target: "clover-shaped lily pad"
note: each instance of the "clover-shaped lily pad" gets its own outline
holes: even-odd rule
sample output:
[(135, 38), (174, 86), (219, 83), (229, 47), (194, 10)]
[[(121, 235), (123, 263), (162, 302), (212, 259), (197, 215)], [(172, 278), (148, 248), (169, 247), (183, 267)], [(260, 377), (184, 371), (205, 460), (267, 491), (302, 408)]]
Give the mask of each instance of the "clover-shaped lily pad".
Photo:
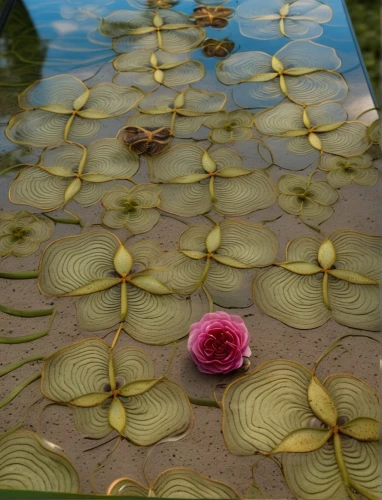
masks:
[(372, 186), (376, 184), (378, 180), (378, 170), (373, 165), (372, 157), (367, 154), (357, 157), (346, 158), (338, 156), (326, 155), (321, 155), (319, 168), (322, 170), (327, 172), (326, 177), (326, 182), (335, 188), (340, 188), (352, 184), (363, 186)]
[(46, 149), (42, 154), (39, 163), (35, 165), (30, 165), (23, 169), (11, 185), (9, 196), (12, 202), (18, 204), (25, 204), (45, 210), (52, 210), (66, 204), (72, 199), (83, 206), (89, 206), (98, 202), (102, 197), (105, 190), (104, 186), (106, 182), (121, 179), (127, 179), (136, 173), (139, 167), (139, 160), (137, 155), (131, 152), (116, 139), (101, 139), (92, 143), (87, 147), (72, 143)]
[(250, 213), (256, 210), (267, 208), (273, 204), (276, 198), (271, 179), (265, 170), (251, 170), (243, 168), (242, 158), (233, 150), (225, 149), (217, 149), (209, 154), (197, 145), (188, 144), (179, 144), (167, 151), (149, 159), (150, 174), (151, 182), (162, 183), (160, 208), (168, 212), (186, 216), (193, 216), (205, 213), (211, 210), (223, 215), (236, 216)]
[(381, 136), (380, 132), (381, 124), (380, 119), (378, 119), (374, 121), (368, 126), (368, 136), (370, 140), (373, 144), (380, 144), (381, 140)]
[(245, 270), (269, 266), (274, 262), (278, 249), (278, 243), (276, 235), (270, 230), (262, 226), (238, 220), (226, 220), (214, 226), (191, 226), (182, 233), (179, 239), (179, 252), (169, 252), (164, 259), (165, 271), (157, 275), (159, 279), (169, 287), (183, 293), (192, 293), (201, 287), (210, 295), (215, 303), (224, 307), (245, 307), (251, 304), (250, 291), (246, 290), (248, 274)]
[(279, 193), (278, 200), (279, 205), (285, 212), (300, 217), (302, 221), (311, 223), (320, 224), (332, 216), (334, 211), (331, 205), (338, 201), (338, 194), (336, 190), (327, 183), (322, 181), (312, 182), (312, 175), (306, 176), (288, 174), (280, 177), (277, 185), (277, 189)]
[(128, 117), (126, 124), (129, 126), (134, 126), (152, 129), (156, 129), (162, 127), (169, 128), (171, 135), (178, 137), (189, 136), (198, 131), (202, 125), (206, 117), (213, 113), (220, 111), (226, 103), (226, 94), (218, 92), (209, 92), (204, 90), (194, 89), (188, 89), (180, 93), (170, 90), (160, 95), (150, 94), (141, 101), (139, 108), (139, 113)]
[(50, 239), (54, 232), (54, 223), (50, 220), (43, 216), (38, 216), (26, 211), (21, 211), (16, 214), (4, 212), (0, 212), (0, 257), (4, 257), (9, 255), (13, 255), (17, 257), (25, 257), (32, 254), (37, 251), (41, 243)]
[(249, 111), (243, 110), (238, 110), (229, 112), (225, 111), (221, 111), (210, 116), (205, 120), (203, 124), (212, 130), (210, 137), (211, 141), (219, 144), (250, 139), (252, 136), (253, 115)]
[(223, 395), (223, 434), (229, 450), (236, 455), (252, 455), (257, 452), (266, 454), (283, 453), (283, 470), (286, 481), (296, 498), (328, 500), (335, 499), (355, 499), (351, 489), (369, 499), (377, 500), (381, 495), (378, 461), (378, 397), (370, 387), (354, 376), (342, 374), (329, 376), (322, 384), (315, 374), (299, 363), (280, 359), (265, 362), (254, 371), (230, 384)]
[(203, 65), (200, 61), (190, 60), (182, 56), (167, 53), (163, 51), (154, 52), (146, 50), (140, 50), (122, 54), (115, 59), (113, 63), (115, 69), (119, 72), (116, 76), (113, 81), (120, 85), (136, 85), (140, 88), (146, 91), (151, 91), (157, 88), (161, 84), (167, 87), (183, 86), (201, 80), (205, 74), (205, 70)]
[[(191, 298), (174, 296), (173, 292), (151, 275), (148, 269), (158, 262), (162, 256), (159, 246), (153, 241), (143, 240), (135, 243), (127, 250), (114, 234), (106, 231), (95, 231), (59, 239), (48, 246), (41, 259), (39, 275), (39, 287), (44, 294), (55, 296), (81, 296), (76, 302), (77, 315), (79, 326), (88, 331), (96, 331), (112, 327), (122, 322), (128, 334), (138, 341), (155, 345), (163, 345), (184, 337), (188, 334), (190, 324), (197, 320), (206, 308), (198, 295)], [(144, 267), (142, 271), (137, 271), (137, 266)]]
[(130, 189), (123, 185), (117, 185), (112, 187), (105, 195), (102, 200), (102, 204), (106, 209), (102, 216), (102, 223), (109, 228), (116, 229), (124, 227), (134, 234), (140, 234), (151, 230), (157, 223), (160, 217), (159, 211), (155, 209), (159, 204), (160, 187), (153, 184), (137, 185)]
[(367, 136), (367, 126), (357, 121), (347, 121), (347, 114), (344, 108), (338, 103), (328, 103), (317, 106), (301, 106), (291, 103), (283, 103), (273, 108), (260, 112), (254, 116), (255, 125), (261, 133), (285, 139), (285, 147), (291, 153), (299, 155), (308, 155), (315, 152), (325, 152), (346, 157), (363, 154), (370, 147), (370, 142)]
[(128, 52), (132, 49), (161, 49), (167, 52), (180, 53), (187, 52), (198, 46), (205, 37), (205, 31), (198, 26), (195, 26), (186, 14), (165, 9), (159, 11), (135, 11), (119, 10), (114, 12), (102, 19), (99, 28), (100, 33), (105, 36), (114, 38), (114, 48), (116, 52)]
[(228, 24), (230, 19), (234, 13), (234, 9), (229, 8), (222, 6), (212, 6), (202, 5), (202, 6), (194, 8), (193, 13), (191, 17), (194, 21), (196, 25), (204, 27), (225, 28)]
[(11, 118), (6, 129), (6, 135), (10, 140), (19, 144), (41, 147), (54, 145), (66, 141), (81, 141), (96, 134), (100, 130), (101, 124), (100, 120), (114, 117), (124, 114), (137, 104), (144, 95), (140, 89), (132, 87), (122, 87), (109, 83), (100, 83), (89, 89), (83, 82), (71, 75), (58, 75), (53, 77), (38, 81), (25, 89), (19, 97), (19, 105), (24, 111), (18, 113)]
[(297, 237), (290, 241), (287, 247), (286, 261), (259, 275), (254, 281), (254, 297), (260, 308), (268, 315), (296, 328), (305, 329), (317, 328), (333, 317), (337, 322), (350, 327), (367, 330), (377, 331), (380, 323), (379, 290), (379, 281), (381, 273), (380, 259), (381, 237), (344, 229), (335, 231), (323, 241), (314, 237)]
[(279, 38), (283, 36), (296, 40), (301, 39), (310, 39), (319, 37), (323, 33), (323, 29), (321, 25), (330, 21), (332, 17), (332, 10), (330, 6), (321, 3), (314, 0), (298, 0), (290, 3), (286, 3), (282, 0), (270, 0), (266, 2), (262, 0), (249, 0), (238, 7), (237, 11), (240, 29), (241, 32), (244, 36), (257, 39), (268, 40)]
[(207, 57), (211, 57), (224, 58), (228, 56), (230, 52), (232, 52), (235, 47), (235, 43), (229, 39), (225, 38), (221, 40), (209, 38), (204, 40), (202, 47), (203, 54)]
[(145, 129), (141, 127), (132, 126), (134, 127), (123, 127), (118, 133), (117, 138), (128, 145), (129, 150), (138, 154), (155, 155), (167, 149), (169, 145), (170, 134), (170, 130), (165, 127), (161, 127), (157, 129)]
[(173, 468), (165, 471), (160, 474), (152, 485), (148, 488), (132, 479), (125, 478), (118, 479), (111, 484), (108, 489), (108, 495), (115, 496), (130, 496), (147, 497), (154, 496), (157, 498), (173, 498), (196, 499), (239, 499), (238, 495), (234, 490), (224, 483), (210, 479), (190, 469), (182, 468)]
[(329, 101), (345, 99), (348, 89), (347, 84), (341, 75), (333, 71), (340, 67), (341, 61), (333, 48), (317, 44), (308, 40), (291, 42), (277, 52), (272, 56), (262, 52), (239, 52), (218, 63), (216, 67), (216, 73), (219, 80), (226, 85), (235, 85), (233, 92), (234, 99), (237, 104), (246, 108), (253, 108), (257, 106), (264, 106), (264, 100), (268, 106), (278, 104), (286, 97), (292, 101), (302, 104), (317, 104)]
[(45, 442), (32, 432), (24, 430), (20, 430), (0, 436), (0, 489), (13, 490), (40, 491), (70, 493), (79, 493), (79, 475), (66, 457), (56, 452), (50, 443)]
[(179, 0), (128, 0), (128, 3), (133, 7), (139, 9), (168, 9), (174, 6), (179, 3)]
[(100, 339), (86, 339), (59, 350), (44, 360), (41, 386), (43, 394), (50, 400), (67, 405), (72, 408), (76, 427), (79, 432), (96, 439), (104, 438), (114, 430), (134, 444), (141, 446), (149, 446), (170, 435), (185, 431), (192, 423), (192, 410), (187, 396), (181, 387), (163, 377), (154, 378), (154, 370), (152, 361), (146, 353), (138, 349), (125, 347), (116, 351)]

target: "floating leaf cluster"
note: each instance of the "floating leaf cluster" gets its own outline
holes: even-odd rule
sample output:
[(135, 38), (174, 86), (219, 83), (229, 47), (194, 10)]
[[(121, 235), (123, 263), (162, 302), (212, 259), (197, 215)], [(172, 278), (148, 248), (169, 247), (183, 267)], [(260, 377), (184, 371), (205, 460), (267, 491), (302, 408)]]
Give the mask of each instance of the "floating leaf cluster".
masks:
[(163, 127), (156, 129), (144, 129), (140, 127), (124, 127), (118, 136), (128, 145), (130, 150), (138, 154), (145, 154), (150, 156), (156, 154), (158, 154), (168, 148), (169, 144), (168, 141), (170, 138), (170, 129)]
[(378, 331), (380, 326), (379, 283), (381, 274), (380, 257), (381, 237), (349, 230), (337, 230), (323, 241), (311, 236), (295, 238), (288, 243), (286, 254), (286, 261), (256, 277), (254, 281), (254, 298), (260, 308), (270, 316), (296, 328), (305, 329), (317, 328), (327, 322), (331, 317), (339, 323), (354, 328), (374, 331)]
[(235, 102), (242, 107), (251, 108), (263, 105), (265, 99), (268, 105), (274, 105), (280, 103), (285, 97), (299, 104), (318, 104), (328, 101), (341, 100), (345, 98), (348, 90), (347, 85), (343, 77), (334, 71), (341, 66), (341, 61), (333, 48), (303, 40), (289, 43), (272, 56), (262, 52), (240, 52), (230, 56), (225, 60), (217, 64), (216, 69), (217, 78), (226, 85), (235, 85), (233, 92)]
[(340, 374), (327, 377), (322, 384), (315, 374), (300, 364), (292, 361), (280, 359), (263, 363), (254, 371), (230, 384), (223, 395), (223, 434), (228, 448), (234, 455), (252, 455), (257, 452), (267, 455), (283, 453), (283, 473), (288, 486), (297, 498), (318, 498), (325, 500), (336, 498), (354, 499), (354, 491), (370, 499), (379, 499), (382, 492), (379, 478), (378, 455), (379, 404), (377, 395), (369, 386), (351, 375)]
[(186, 394), (180, 386), (164, 377), (155, 378), (152, 360), (141, 350), (126, 347), (118, 350), (113, 349), (100, 339), (87, 339), (59, 350), (44, 361), (41, 385), (43, 394), (52, 401), (69, 406), (72, 410), (76, 426), (79, 432), (95, 439), (100, 439), (115, 431), (136, 445), (149, 446), (170, 435), (182, 432), (192, 424), (192, 410)]
[(54, 223), (50, 220), (43, 216), (38, 216), (26, 211), (21, 211), (14, 215), (6, 212), (0, 212), (0, 257), (5, 257), (9, 255), (13, 255), (17, 257), (25, 257), (36, 252), (42, 243), (48, 240), (53, 236), (54, 230)]
[(202, 46), (202, 50), (204, 55), (209, 58), (211, 57), (224, 58), (228, 56), (235, 48), (235, 43), (227, 38), (220, 40), (215, 39), (211, 38), (204, 39)]
[(189, 144), (179, 144), (162, 154), (154, 157), (149, 158), (150, 176), (151, 181), (157, 183), (163, 183), (161, 187), (161, 209), (168, 212), (188, 217), (206, 213), (212, 210), (222, 215), (235, 216), (247, 214), (270, 206), (274, 203), (276, 196), (270, 177), (264, 170), (251, 170), (244, 168), (242, 159), (235, 151), (223, 148), (217, 149), (210, 153), (195, 145)]
[(270, 40), (279, 38), (283, 36), (295, 40), (316, 38), (322, 35), (323, 29), (321, 25), (330, 21), (332, 17), (332, 10), (330, 6), (321, 3), (314, 0), (297, 0), (289, 3), (282, 0), (270, 0), (266, 2), (259, 0), (249, 0), (240, 5), (237, 10), (238, 19), (241, 33), (247, 37), (264, 40)]
[(351, 184), (354, 184), (362, 186), (372, 186), (376, 184), (378, 180), (378, 170), (373, 164), (372, 158), (369, 154), (365, 154), (358, 157), (343, 158), (345, 157), (326, 155), (321, 155), (319, 169), (325, 171), (326, 171), (326, 182), (335, 188), (341, 188)]
[(234, 12), (233, 9), (222, 6), (216, 6), (218, 7), (210, 6), (202, 5), (202, 6), (194, 8), (193, 12), (192, 17), (196, 25), (204, 27), (225, 28), (228, 24), (228, 23)]

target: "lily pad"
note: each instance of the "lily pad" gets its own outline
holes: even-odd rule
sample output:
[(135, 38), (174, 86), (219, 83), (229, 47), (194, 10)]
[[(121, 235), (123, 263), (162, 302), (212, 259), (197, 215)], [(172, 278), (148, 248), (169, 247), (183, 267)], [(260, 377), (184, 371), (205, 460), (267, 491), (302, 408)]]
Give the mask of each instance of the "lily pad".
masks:
[(344, 108), (338, 103), (328, 103), (317, 106), (301, 106), (291, 103), (283, 103), (273, 108), (257, 113), (254, 117), (255, 126), (263, 134), (284, 139), (286, 149), (291, 153), (298, 155), (308, 155), (315, 152), (324, 152), (347, 157), (361, 155), (368, 149), (371, 144), (368, 138), (366, 125), (357, 121), (347, 121), (347, 114)]
[(237, 141), (247, 140), (252, 137), (252, 132), (251, 128), (253, 124), (253, 115), (249, 111), (241, 110), (228, 112), (226, 111), (222, 111), (215, 113), (206, 119), (203, 123), (204, 125), (212, 130), (210, 137), (210, 141), (220, 144)]
[(223, 307), (246, 307), (251, 304), (250, 291), (246, 290), (248, 279), (248, 270), (268, 266), (272, 264), (276, 258), (278, 247), (277, 237), (272, 231), (262, 226), (238, 220), (226, 220), (214, 226), (191, 226), (182, 233), (179, 239), (179, 251), (166, 253), (162, 266), (166, 269), (156, 276), (168, 287), (182, 293), (192, 293), (202, 287), (212, 298), (213, 302)]
[(130, 151), (139, 154), (153, 155), (158, 154), (168, 148), (170, 136), (170, 129), (163, 127), (156, 129), (145, 129), (141, 127), (124, 127), (119, 132), (117, 138), (127, 144)]
[[(112, 349), (102, 339), (87, 339), (63, 348), (44, 360), (41, 384), (42, 392), (49, 400), (72, 407), (76, 427), (79, 432), (95, 439), (101, 439), (115, 430), (135, 445), (142, 446), (149, 446), (170, 435), (183, 432), (192, 424), (193, 414), (187, 395), (180, 386), (164, 377), (154, 378), (153, 362), (146, 353), (138, 349), (127, 347), (118, 350)], [(83, 377), (85, 371), (87, 376)]]
[(335, 188), (341, 188), (351, 184), (354, 184), (362, 186), (372, 186), (376, 184), (378, 180), (378, 169), (373, 164), (372, 157), (367, 154), (361, 156), (346, 158), (338, 156), (326, 155), (321, 155), (319, 166), (320, 170), (326, 171), (326, 182)]
[(146, 9), (155, 9), (159, 8), (164, 9), (168, 9), (178, 4), (180, 0), (128, 0), (128, 2), (132, 7), (145, 10)]
[(238, 7), (237, 12), (241, 34), (247, 37), (264, 40), (276, 39), (284, 36), (294, 40), (316, 38), (322, 35), (323, 29), (321, 25), (329, 22), (332, 18), (332, 10), (330, 6), (321, 3), (314, 0), (298, 0), (290, 3), (286, 3), (282, 0), (271, 0), (264, 2), (261, 0), (249, 0)]
[(314, 237), (296, 237), (287, 245), (286, 261), (256, 277), (254, 281), (254, 298), (259, 307), (267, 314), (293, 327), (301, 329), (314, 329), (326, 323), (331, 317), (339, 323), (354, 328), (374, 331), (378, 331), (380, 322), (379, 291), (379, 281), (381, 273), (380, 258), (380, 237), (345, 229), (335, 231), (323, 241)]
[(18, 204), (25, 204), (45, 210), (53, 210), (73, 200), (84, 206), (89, 206), (98, 202), (105, 192), (104, 183), (120, 179), (128, 179), (136, 173), (139, 167), (139, 160), (137, 155), (131, 152), (116, 139), (100, 139), (86, 147), (73, 143), (45, 149), (37, 165), (30, 165), (21, 171), (12, 184), (9, 195), (12, 202)]
[(123, 185), (117, 185), (112, 187), (104, 196), (102, 200), (102, 205), (107, 209), (102, 215), (102, 223), (106, 226), (113, 229), (118, 229), (124, 227), (134, 234), (141, 234), (149, 231), (156, 225), (160, 218), (160, 212), (155, 209), (159, 204), (160, 187), (152, 184), (137, 185), (130, 189)]
[(218, 92), (212, 92), (196, 89), (187, 89), (180, 93), (170, 90), (158, 96), (154, 93), (147, 96), (140, 104), (139, 109), (139, 113), (128, 117), (126, 124), (129, 126), (141, 127), (147, 129), (156, 129), (164, 127), (170, 130), (170, 134), (176, 137), (191, 136), (200, 129), (206, 117), (221, 110), (224, 106), (226, 102), (226, 94)]
[(288, 174), (280, 177), (277, 185), (277, 189), (279, 193), (278, 200), (279, 206), (287, 213), (298, 216), (304, 222), (311, 224), (320, 224), (332, 216), (334, 212), (332, 205), (336, 203), (339, 197), (337, 191), (327, 183), (322, 181), (313, 182), (312, 175), (308, 176), (303, 176)]
[(76, 302), (77, 317), (80, 328), (89, 331), (97, 331), (113, 327), (122, 322), (127, 333), (140, 342), (156, 345), (165, 345), (188, 335), (190, 324), (196, 321), (207, 308), (199, 294), (190, 298), (176, 296), (173, 292), (151, 275), (149, 271), (162, 257), (162, 253), (156, 242), (145, 240), (139, 241), (126, 249), (115, 235), (106, 231), (92, 231), (80, 235), (62, 238), (49, 245), (45, 250), (41, 259), (38, 284), (42, 293), (52, 296), (76, 296), (80, 297)]
[(114, 68), (119, 72), (113, 80), (117, 84), (126, 86), (135, 85), (147, 92), (154, 90), (161, 84), (168, 87), (184, 86), (200, 80), (205, 76), (205, 70), (203, 65), (200, 61), (190, 60), (181, 55), (169, 54), (163, 51), (159, 50), (155, 53), (147, 50), (140, 50), (122, 54), (115, 59), (113, 63)]
[(80, 487), (78, 474), (67, 458), (54, 450), (55, 446), (42, 440), (32, 432), (24, 430), (19, 430), (0, 437), (0, 489), (13, 490), (57, 492), (68, 493), (78, 493)]
[(202, 6), (194, 8), (193, 13), (191, 17), (196, 25), (204, 27), (225, 28), (228, 24), (234, 13), (234, 9), (229, 8), (222, 6), (212, 6), (202, 5)]
[(223, 394), (223, 434), (229, 450), (236, 455), (252, 455), (257, 452), (265, 454), (283, 453), (283, 472), (289, 488), (297, 498), (317, 498), (328, 500), (333, 498), (350, 499), (354, 498), (350, 488), (369, 499), (378, 499), (381, 494), (377, 451), (379, 402), (376, 393), (367, 385), (353, 376), (342, 374), (329, 376), (322, 384), (315, 374), (299, 363), (281, 359), (264, 362), (254, 371), (230, 384)]
[(240, 499), (239, 495), (231, 488), (227, 485), (221, 482), (205, 477), (190, 469), (182, 468), (173, 468), (163, 472), (158, 476), (153, 485), (148, 488), (137, 482), (128, 478), (122, 478), (115, 481), (109, 486), (107, 494), (111, 496), (134, 496), (145, 497), (154, 496), (158, 498), (210, 499)]
[(50, 239), (53, 235), (55, 226), (53, 222), (43, 216), (38, 216), (26, 211), (21, 211), (16, 214), (4, 212), (0, 212), (0, 257), (4, 257), (10, 255), (17, 257), (25, 257), (36, 252), (42, 243)]
[(213, 210), (221, 215), (236, 216), (247, 214), (257, 210), (267, 208), (273, 204), (276, 198), (271, 178), (265, 170), (251, 170), (244, 168), (242, 159), (234, 150), (224, 149), (217, 149), (210, 153), (195, 145), (189, 144), (179, 144), (165, 152), (149, 159), (150, 175), (151, 182), (162, 183), (160, 208), (164, 211), (188, 217), (202, 214)]
[(6, 135), (10, 140), (19, 144), (41, 147), (56, 145), (64, 141), (76, 141), (80, 142), (85, 138), (92, 137), (100, 130), (101, 124), (100, 120), (119, 116), (127, 112), (142, 99), (143, 94), (140, 89), (132, 87), (122, 87), (109, 83), (100, 83), (89, 89), (83, 82), (71, 75), (58, 75), (53, 77), (38, 81), (31, 85), (20, 94), (19, 99), (20, 106), (24, 111), (15, 114), (10, 120), (6, 129)]
[(307, 105), (318, 104), (329, 101), (339, 101), (346, 97), (348, 90), (347, 84), (342, 76), (334, 71), (341, 66), (341, 61), (333, 48), (305, 40), (291, 42), (277, 52), (272, 56), (262, 52), (240, 52), (232, 55), (216, 65), (216, 76), (224, 85), (234, 85), (233, 96), (236, 103), (241, 107), (248, 108), (264, 106), (264, 100), (267, 106), (279, 104), (285, 97), (296, 103)]
[(197, 47), (203, 40), (205, 36), (205, 31), (200, 27), (194, 25), (186, 14), (165, 9), (158, 11), (136, 11), (118, 10), (103, 18), (99, 27), (100, 33), (107, 37), (115, 38), (114, 43), (114, 50), (121, 53), (139, 49), (150, 49), (154, 50), (161, 49), (166, 52), (179, 53), (187, 52)]
[(235, 43), (229, 39), (225, 38), (221, 40), (209, 38), (204, 40), (202, 47), (203, 54), (207, 57), (212, 57), (223, 58), (228, 57), (229, 53), (233, 51), (235, 47)]

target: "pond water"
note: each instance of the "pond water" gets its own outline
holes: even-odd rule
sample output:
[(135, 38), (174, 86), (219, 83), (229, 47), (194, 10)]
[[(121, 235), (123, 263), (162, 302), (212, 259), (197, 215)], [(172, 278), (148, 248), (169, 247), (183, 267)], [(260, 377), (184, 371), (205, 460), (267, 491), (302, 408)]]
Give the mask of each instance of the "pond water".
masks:
[[(214, 309), (241, 316), (250, 332), (251, 371), (267, 360), (284, 359), (299, 362), (310, 369), (339, 336), (354, 334), (319, 364), (319, 379), (338, 373), (351, 374), (378, 391), (379, 357), (374, 341), (362, 337), (377, 329), (374, 313), (358, 303), (375, 300), (375, 296), (350, 297), (346, 307), (333, 305), (338, 322), (333, 319), (324, 304), (321, 309), (307, 299), (312, 290), (301, 283), (287, 293), (275, 288), (263, 299), (260, 277), (267, 271), (253, 269), (286, 261), (285, 250), (289, 241), (300, 236), (323, 239), (341, 228), (371, 235), (380, 234), (380, 184), (371, 170), (379, 164), (379, 147), (371, 142), (369, 126), (377, 119), (375, 99), (342, 0), (326, 0), (333, 14), (319, 37), (303, 42), (272, 36), (277, 30), (268, 19), (259, 29), (250, 18), (249, 1), (229, 0), (223, 7), (232, 10), (216, 27), (193, 28), (193, 35), (179, 36), (178, 31), (191, 29), (174, 20), (172, 33), (162, 36), (162, 49), (155, 60), (141, 50), (157, 50), (147, 26), (152, 11), (141, 8), (144, 0), (70, 1), (15, 1), (0, 34), (0, 170), (39, 163), (44, 146), (49, 146), (45, 167), (67, 166), (87, 148), (97, 173), (109, 179), (71, 177), (83, 187), (82, 205), (69, 198), (66, 215), (62, 210), (68, 173), (53, 172), (61, 180), (49, 185), (37, 175), (12, 184), (20, 169), (9, 170), (0, 177), (1, 212), (15, 213), (25, 210), (59, 219), (80, 217), (82, 225), (55, 223), (54, 234), (30, 255), (22, 258), (10, 255), (0, 261), (0, 273), (38, 270), (43, 248), (59, 238), (100, 230), (112, 231), (127, 246), (146, 239), (156, 241), (164, 252), (177, 250), (179, 237), (191, 224), (215, 228), (212, 221), (200, 214), (206, 213), (217, 223), (229, 218), (262, 225), (277, 236), (278, 251), (268, 242), (255, 251), (264, 252), (263, 264), (249, 264), (244, 272), (237, 271), (237, 262), (222, 263), (208, 289), (215, 303)], [(82, 493), (105, 493), (112, 482), (124, 476), (146, 485), (143, 467), (149, 448), (124, 440), (89, 482), (91, 474), (112, 449), (117, 441), (88, 439), (75, 428), (71, 409), (42, 398), (38, 380), (1, 409), (1, 433), (19, 423), (32, 403), (22, 426), (57, 446), (79, 473)], [(171, 332), (164, 325), (174, 303), (146, 302), (129, 325), (131, 336), (122, 331), (117, 346), (142, 349), (153, 359), (157, 378), (166, 372), (173, 350), (172, 341), (179, 340), (169, 376), (192, 398), (215, 399), (221, 400), (224, 387), (244, 373), (208, 375), (198, 372), (187, 350), (187, 340), (177, 335), (208, 310), (208, 300), (202, 289), (193, 294), (193, 314), (189, 314), (187, 280), (200, 270), (184, 268), (185, 277), (154, 274), (171, 288), (178, 283), (183, 293), (178, 299), (188, 304), (184, 314), (175, 311)], [(28, 357), (41, 357), (2, 377), (0, 399), (25, 379), (41, 372), (42, 358), (83, 339), (98, 337), (111, 344), (119, 324), (107, 325), (97, 307), (87, 312), (92, 328), (77, 316), (72, 297), (58, 297), (40, 277), (39, 289), (35, 279), (1, 279), (1, 303), (9, 308), (38, 310), (56, 307), (57, 312), (48, 335), (28, 343), (0, 344), (0, 368)], [(179, 439), (169, 439), (152, 450), (145, 469), (151, 484), (162, 471), (182, 466), (229, 485), (242, 497), (252, 482), (253, 452), (239, 457), (229, 451), (222, 435), (222, 409), (193, 404), (194, 428)], [(162, 187), (160, 207), (131, 225), (147, 224), (149, 231), (133, 236), (128, 230), (101, 226), (103, 186), (135, 186), (120, 177), (142, 184), (153, 182)], [(173, 146), (157, 156), (127, 154), (122, 140), (134, 142), (124, 127), (170, 128), (164, 140)], [(249, 498), (293, 498), (275, 461), (262, 460), (254, 474), (265, 497), (252, 490)], [(370, 171), (358, 176), (359, 182), (345, 185), (353, 164), (343, 176), (326, 176), (325, 166), (334, 158), (329, 152), (345, 157), (369, 154)], [(29, 335), (48, 328), (48, 317), (27, 318), (1, 313), (0, 339)], [(100, 94), (94, 108), (105, 115), (86, 115), (86, 104), (78, 104), (79, 113), (65, 129), (68, 113), (40, 107), (61, 104), (80, 97), (99, 83)], [(253, 258), (253, 238), (241, 225), (239, 233), (226, 229), (236, 254), (223, 249), (222, 256)], [(368, 263), (381, 247), (361, 235), (347, 241), (350, 263), (364, 255)], [(58, 256), (50, 259), (49, 279), (63, 290), (65, 257), (57, 244)], [(303, 203), (311, 183), (325, 182), (330, 182), (310, 195), (320, 203), (308, 206), (299, 218), (291, 195)], [(196, 1), (182, 0), (172, 9), (188, 16), (206, 14)], [(55, 89), (42, 86), (23, 92), (34, 82), (59, 75), (73, 75), (59, 81)], [(206, 57), (205, 39), (223, 40), (218, 57)], [(29, 118), (36, 110), (62, 117), (55, 124)], [(320, 67), (326, 68), (319, 83), (307, 75), (314, 59)], [(108, 149), (89, 152), (97, 139), (117, 138)], [(310, 105), (305, 109), (282, 97), (282, 78), (296, 101)], [(112, 82), (120, 86), (133, 86), (130, 97), (116, 95)], [(78, 259), (98, 250), (89, 242), (79, 249)], [(123, 34), (138, 27), (143, 31), (133, 40)], [(116, 14), (119, 10), (135, 11), (134, 20)], [(279, 178), (289, 174), (304, 176), (304, 180), (284, 179), (284, 187)], [(215, 174), (226, 167), (246, 168), (245, 176), (238, 170)], [(86, 368), (77, 374), (79, 384), (86, 384)], [(284, 292), (295, 296), (291, 303), (279, 301)], [(82, 275), (81, 264), (71, 263), (74, 275)], [(342, 498), (342, 487), (324, 498)], [(9, 487), (6, 476), (0, 473), (0, 488)], [(166, 264), (171, 267), (179, 256), (172, 253)], [(357, 261), (353, 270), (360, 273), (367, 268)], [(257, 305), (252, 302), (252, 283), (254, 276)], [(297, 74), (282, 74), (292, 67), (303, 69)], [(208, 147), (207, 161), (202, 170), (201, 157)], [(173, 102), (180, 92), (190, 100)], [(33, 110), (18, 116), (20, 105)], [(263, 9), (272, 8), (282, 2), (270, 1)], [(364, 123), (354, 129), (342, 122)], [(146, 401), (136, 412), (145, 416)], [(242, 59), (240, 53), (261, 52)], [(322, 95), (326, 92), (332, 96), (328, 105)], [(240, 272), (241, 286), (232, 286)], [(248, 408), (249, 419), (260, 418)], [(222, 114), (242, 109), (239, 115)], [(280, 51), (290, 42), (289, 53)], [(343, 297), (348, 293), (343, 287), (338, 294)], [(275, 385), (283, 387), (282, 376)], [(138, 56), (125, 59), (136, 50)], [(279, 204), (275, 195), (278, 181)], [(114, 164), (121, 159), (120, 171)], [(178, 53), (182, 42), (186, 49)], [(280, 431), (276, 420), (274, 432)]]

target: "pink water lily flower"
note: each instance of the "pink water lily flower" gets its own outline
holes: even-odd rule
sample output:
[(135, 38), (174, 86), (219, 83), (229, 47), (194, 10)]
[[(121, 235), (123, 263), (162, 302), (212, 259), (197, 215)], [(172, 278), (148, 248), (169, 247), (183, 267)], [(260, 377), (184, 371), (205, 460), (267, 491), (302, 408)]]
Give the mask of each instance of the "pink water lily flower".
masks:
[(222, 311), (212, 313), (208, 313), (203, 316), (200, 321), (191, 325), (188, 343), (188, 350), (198, 369), (203, 373), (212, 374), (216, 374), (220, 373), (225, 374), (242, 367), (245, 357), (251, 356), (251, 350), (248, 345), (250, 337), (245, 324), (241, 317), (234, 315), (230, 315)]

